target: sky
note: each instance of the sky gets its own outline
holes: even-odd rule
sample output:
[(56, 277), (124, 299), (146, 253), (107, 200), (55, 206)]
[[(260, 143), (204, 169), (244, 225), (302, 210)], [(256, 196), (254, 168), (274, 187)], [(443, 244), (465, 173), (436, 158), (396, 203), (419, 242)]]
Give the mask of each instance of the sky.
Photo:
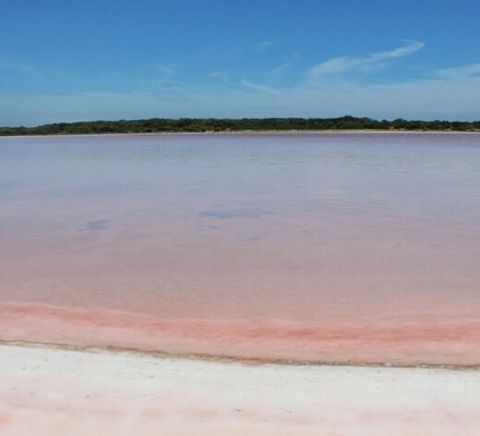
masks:
[(474, 0), (362, 0), (168, 0), (23, 0), (5, 1), (0, 8), (0, 126), (35, 125), (44, 123), (105, 119), (111, 120), (162, 117), (217, 117), (224, 118), (296, 116), (303, 117), (367, 116), (379, 119), (417, 119), (480, 120), (480, 0)]

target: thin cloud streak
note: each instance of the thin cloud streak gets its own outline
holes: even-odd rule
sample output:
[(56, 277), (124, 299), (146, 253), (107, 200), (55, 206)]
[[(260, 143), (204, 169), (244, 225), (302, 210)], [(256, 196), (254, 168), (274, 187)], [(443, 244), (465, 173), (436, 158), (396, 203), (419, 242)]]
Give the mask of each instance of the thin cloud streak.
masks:
[(8, 70), (36, 78), (40, 77), (40, 75), (36, 68), (35, 69), (32, 65), (9, 62), (5, 61), (0, 61), (0, 69)]
[(177, 65), (172, 63), (173, 64), (158, 65), (154, 65), (154, 70), (159, 74), (161, 78), (167, 79), (175, 75), (176, 71)]
[(370, 68), (383, 65), (387, 61), (408, 56), (422, 49), (426, 45), (422, 42), (418, 41), (409, 41), (403, 46), (389, 51), (385, 51), (371, 54), (365, 57), (336, 57), (323, 62), (310, 68), (307, 72), (307, 77), (313, 79), (321, 77), (345, 72), (353, 70), (358, 70)]
[(208, 77), (212, 78), (217, 81), (224, 83), (227, 83), (230, 79), (230, 75), (227, 71), (223, 70), (219, 70), (217, 71), (213, 71), (208, 74)]
[(475, 64), (465, 65), (449, 68), (438, 70), (434, 72), (434, 76), (441, 77), (450, 78), (457, 77), (463, 77), (480, 76), (480, 62)]
[(279, 65), (272, 69), (272, 75), (276, 76), (280, 76), (286, 72), (292, 65), (292, 62), (286, 62), (284, 63)]
[(261, 52), (266, 50), (270, 48), (274, 43), (275, 42), (270, 39), (266, 39), (262, 41), (261, 41), (256, 44), (256, 47), (257, 51)]
[(280, 94), (282, 92), (278, 90), (263, 84), (254, 83), (250, 81), (246, 80), (242, 80), (241, 83), (246, 87), (255, 91), (258, 91), (264, 93), (276, 94)]

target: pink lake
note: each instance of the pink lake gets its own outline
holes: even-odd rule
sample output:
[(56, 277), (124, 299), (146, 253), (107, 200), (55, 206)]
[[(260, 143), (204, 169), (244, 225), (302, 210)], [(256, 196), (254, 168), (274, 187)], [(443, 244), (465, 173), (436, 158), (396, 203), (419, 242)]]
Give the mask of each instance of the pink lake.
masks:
[(169, 354), (270, 361), (455, 365), (480, 366), (480, 134), (342, 133), (308, 134), (245, 134), (126, 136), (0, 137), (0, 342), (52, 344), (62, 346), (116, 348)]

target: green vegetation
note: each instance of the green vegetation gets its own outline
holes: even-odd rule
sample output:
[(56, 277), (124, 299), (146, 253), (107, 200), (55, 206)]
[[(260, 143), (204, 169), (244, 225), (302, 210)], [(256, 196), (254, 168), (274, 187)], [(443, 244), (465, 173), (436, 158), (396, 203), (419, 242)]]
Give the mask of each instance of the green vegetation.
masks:
[(0, 127), (0, 135), (43, 135), (76, 134), (129, 133), (195, 132), (261, 131), (316, 130), (384, 130), (443, 131), (480, 131), (480, 121), (470, 122), (448, 121), (422, 121), (398, 119), (391, 121), (384, 120), (380, 121), (368, 118), (359, 118), (348, 116), (336, 118), (269, 118), (255, 119), (251, 118), (239, 119), (192, 119), (188, 118), (176, 119), (163, 119), (159, 118), (140, 120), (98, 121), (48, 124), (35, 127)]

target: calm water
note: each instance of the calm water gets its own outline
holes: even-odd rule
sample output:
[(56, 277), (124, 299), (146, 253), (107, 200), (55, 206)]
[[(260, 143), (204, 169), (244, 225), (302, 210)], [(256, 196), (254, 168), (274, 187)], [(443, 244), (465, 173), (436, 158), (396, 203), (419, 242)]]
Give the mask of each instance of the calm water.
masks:
[(456, 341), (457, 353), (468, 354), (480, 341), (480, 134), (267, 134), (263, 135), (193, 135), (0, 138), (0, 339), (116, 346), (172, 352), (317, 360), (352, 360), (355, 356), (335, 352), (358, 341), (359, 350), (379, 352), (381, 361), (436, 344), (431, 356)]

